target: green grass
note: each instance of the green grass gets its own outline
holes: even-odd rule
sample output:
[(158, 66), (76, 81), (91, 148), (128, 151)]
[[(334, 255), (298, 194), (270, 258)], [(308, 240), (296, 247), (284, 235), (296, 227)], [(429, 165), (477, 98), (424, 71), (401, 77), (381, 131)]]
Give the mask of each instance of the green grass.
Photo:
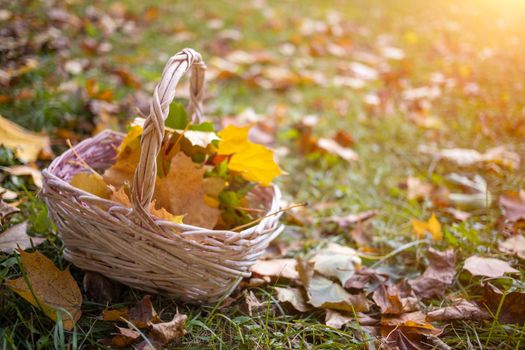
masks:
[[(0, 95), (15, 97), (26, 88), (33, 92), (33, 97), (0, 104), (0, 114), (34, 130), (46, 130), (53, 134), (57, 128), (68, 129), (85, 137), (96, 122), (88, 110), (82, 93), (62, 92), (56, 87), (71, 80), (83, 87), (87, 79), (94, 78), (102, 87), (112, 89), (116, 100), (123, 100), (133, 92), (106, 73), (109, 68), (122, 67), (132, 72), (145, 85), (158, 80), (166, 57), (189, 45), (202, 52), (205, 60), (212, 59), (211, 46), (217, 32), (205, 24), (212, 19), (221, 19), (226, 27), (238, 29), (243, 38), (231, 44), (233, 48), (245, 50), (261, 49), (276, 54), (284, 67), (289, 61), (279, 53), (279, 47), (298, 34), (298, 21), (304, 18), (325, 19), (326, 12), (335, 9), (355, 27), (350, 38), (356, 51), (373, 50), (378, 36), (391, 35), (392, 45), (404, 49), (406, 60), (391, 63), (391, 70), (401, 77), (401, 83), (416, 87), (428, 84), (432, 73), (441, 73), (457, 83), (432, 103), (429, 113), (442, 119), (444, 127), (438, 130), (425, 129), (412, 123), (406, 110), (398, 108), (388, 111), (375, 110), (363, 102), (363, 96), (370, 92), (382, 92), (395, 102), (399, 101), (401, 89), (380, 83), (366, 87), (363, 91), (313, 85), (297, 86), (285, 91), (273, 91), (251, 87), (240, 79), (213, 82), (208, 85), (212, 98), (208, 104), (211, 117), (233, 115), (251, 106), (260, 114), (277, 103), (287, 105), (286, 120), (278, 127), (277, 144), (289, 148), (289, 154), (280, 163), (289, 175), (277, 180), (289, 201), (308, 202), (314, 224), (302, 227), (289, 226), (282, 237), (283, 241), (302, 238), (305, 252), (326, 239), (354, 245), (347, 232), (329, 227), (318, 219), (326, 216), (379, 208), (379, 215), (372, 220), (371, 235), (379, 252), (386, 254), (414, 240), (409, 219), (428, 217), (435, 209), (428, 204), (408, 200), (398, 185), (411, 175), (439, 184), (446, 183), (445, 175), (456, 172), (466, 175), (479, 173), (485, 177), (493, 194), (525, 187), (524, 167), (511, 171), (496, 172), (480, 167), (461, 168), (448, 163), (436, 163), (416, 150), (419, 144), (433, 144), (439, 147), (464, 147), (482, 150), (501, 144), (508, 145), (521, 155), (525, 155), (525, 93), (522, 79), (525, 74), (524, 9), (510, 1), (465, 1), (439, 0), (431, 3), (418, 1), (357, 0), (347, 2), (332, 0), (315, 2), (270, 1), (262, 9), (240, 2), (171, 2), (160, 5), (159, 17), (150, 23), (138, 25), (133, 34), (116, 33), (104, 39), (114, 46), (109, 54), (90, 55), (81, 49), (81, 41), (88, 37), (101, 40), (104, 36), (98, 27), (66, 31), (72, 45), (68, 59), (88, 57), (92, 68), (72, 78), (56, 68), (65, 62), (55, 51), (35, 51), (40, 64), (36, 70), (13, 81), (10, 87), (0, 87)], [(177, 304), (169, 298), (158, 296), (154, 298), (155, 307), (167, 321), (177, 308), (188, 315), (187, 334), (175, 348), (266, 349), (345, 349), (363, 347), (356, 324), (339, 330), (324, 326), (324, 312), (297, 314), (279, 304), (272, 296), (271, 288), (249, 288), (263, 304), (250, 316), (242, 299), (225, 308)], [(97, 319), (106, 306), (85, 300), (82, 318), (72, 332), (65, 331), (5, 287), (0, 285), (0, 347), (7, 349), (59, 349), (102, 348), (98, 341), (115, 331), (111, 325)], [(382, 261), (381, 266), (400, 278), (415, 275), (425, 267), (423, 258), (429, 245), (456, 248), (460, 261), (473, 254), (496, 254), (497, 240), (501, 238), (498, 222), (499, 209), (493, 207), (479, 210), (467, 222), (459, 223), (438, 212), (449, 238), (442, 242), (424, 242)], [(495, 322), (456, 322), (446, 327), (441, 339), (454, 349), (518, 349), (524, 346), (524, 328), (519, 325), (505, 325)], [(30, 232), (51, 238), (40, 249), (61, 268), (68, 266), (80, 283), (84, 273), (61, 258), (62, 243), (32, 185), (19, 179), (5, 178), (1, 185), (24, 193), (25, 202), (11, 223), (29, 219)], [(295, 124), (310, 113), (320, 116), (314, 134), (326, 136), (340, 128), (352, 133), (360, 161), (349, 164), (331, 156), (301, 155), (293, 137)], [(34, 17), (35, 32), (47, 24), (41, 2), (24, 1), (8, 5), (13, 13)], [(479, 280), (470, 278), (463, 273), (446, 296), (475, 298), (482, 295)], [(329, 77), (335, 74), (335, 64), (353, 61), (354, 57), (315, 56), (315, 66)], [(0, 255), (0, 282), (19, 275), (20, 269), (14, 255)], [(126, 0), (122, 2), (139, 22), (146, 8), (158, 2)], [(128, 290), (120, 305), (132, 306), (143, 296), (140, 292)], [(463, 92), (467, 81), (475, 81), (479, 86), (479, 94), (472, 96)], [(193, 32), (192, 40), (176, 41), (177, 29)], [(134, 116), (134, 111), (128, 107), (119, 116), (123, 124)], [(83, 17), (84, 5), (70, 4), (69, 11)], [(106, 11), (111, 7), (109, 2), (97, 1), (93, 7)], [(330, 209), (314, 210), (316, 204), (335, 202)], [(488, 58), (479, 54), (488, 46), (494, 55)], [(57, 152), (65, 148), (64, 140), (56, 139)], [(523, 268), (523, 262), (510, 257), (513, 266)], [(1, 154), (2, 165), (9, 165), (12, 159)], [(346, 101), (346, 110), (338, 113), (337, 104)], [(433, 305), (440, 305), (445, 300), (433, 300)]]

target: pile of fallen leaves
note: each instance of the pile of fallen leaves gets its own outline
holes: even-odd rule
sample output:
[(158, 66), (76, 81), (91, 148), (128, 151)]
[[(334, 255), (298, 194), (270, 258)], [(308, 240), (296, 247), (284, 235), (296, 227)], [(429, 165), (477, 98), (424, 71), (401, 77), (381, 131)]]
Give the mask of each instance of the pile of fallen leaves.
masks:
[[(157, 176), (153, 200), (149, 209), (152, 214), (160, 219), (211, 229), (230, 229), (246, 225), (260, 218), (265, 212), (263, 208), (249, 200), (248, 194), (257, 186), (269, 186), (274, 178), (282, 173), (274, 158), (273, 152), (264, 146), (250, 141), (249, 136), (250, 126), (240, 127), (230, 125), (216, 133), (213, 124), (207, 122), (197, 125), (188, 122), (186, 113), (181, 105), (175, 103), (166, 121), (166, 130), (160, 152), (157, 158)], [(115, 163), (101, 175), (93, 170), (76, 174), (69, 182), (74, 186), (103, 198), (112, 200), (131, 208), (130, 196), (132, 189), (132, 179), (139, 160), (141, 151), (140, 142), (144, 119), (136, 118), (118, 149)]]

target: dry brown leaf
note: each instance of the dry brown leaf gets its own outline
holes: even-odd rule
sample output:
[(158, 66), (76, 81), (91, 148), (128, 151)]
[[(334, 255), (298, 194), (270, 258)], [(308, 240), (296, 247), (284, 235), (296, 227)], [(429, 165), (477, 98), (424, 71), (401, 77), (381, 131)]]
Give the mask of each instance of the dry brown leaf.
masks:
[(350, 322), (355, 320), (354, 316), (350, 314), (347, 315), (337, 311), (329, 309), (326, 310), (325, 320), (325, 324), (328, 326), (338, 329), (340, 329), (345, 325)]
[(505, 273), (519, 273), (519, 271), (513, 268), (506, 262), (498, 259), (492, 258), (485, 258), (477, 256), (471, 256), (465, 260), (464, 264), (463, 269), (468, 271), (474, 276), (481, 276), (495, 278), (504, 276)]
[(13, 200), (17, 198), (18, 198), (18, 194), (15, 192), (5, 188), (4, 189), (1, 185), (0, 187), (0, 200)]
[(428, 312), (426, 316), (427, 321), (431, 322), (438, 321), (450, 321), (465, 320), (469, 321), (480, 320), (487, 320), (493, 318), (485, 309), (481, 307), (475, 302), (462, 299), (453, 305), (444, 307)]
[(249, 269), (253, 273), (262, 276), (267, 276), (273, 278), (283, 278), (291, 280), (295, 280), (299, 279), (299, 274), (296, 270), (297, 263), (295, 259), (273, 259), (271, 260), (259, 260)]
[(422, 200), (430, 198), (433, 191), (433, 187), (431, 183), (424, 182), (418, 178), (414, 177), (410, 177), (406, 180), (407, 196), (408, 200)]
[(338, 156), (344, 160), (349, 162), (358, 160), (359, 158), (358, 154), (350, 148), (344, 147), (342, 146), (334, 140), (326, 138), (320, 138), (317, 142), (317, 146), (321, 149), (330, 154), (333, 154)]
[(400, 292), (396, 286), (392, 285), (381, 284), (376, 290), (373, 294), (373, 298), (374, 302), (378, 305), (381, 310), (381, 314), (400, 314), (413, 311), (418, 310), (418, 303), (416, 298), (412, 296), (404, 297), (400, 295)]
[(485, 286), (484, 301), (491, 310), (493, 314), (496, 314), (499, 309), (499, 315), (498, 320), (503, 323), (516, 323), (523, 324), (525, 321), (525, 292), (521, 291), (509, 291), (505, 292), (489, 283)]
[(2, 144), (8, 148), (12, 148), (16, 150), (16, 154), (19, 159), (24, 162), (34, 162), (40, 157), (44, 156), (48, 160), (52, 154), (50, 146), (50, 138), (46, 135), (38, 134), (27, 130), (12, 122), (0, 116), (0, 144)]
[(0, 233), (0, 251), (6, 253), (11, 254), (18, 246), (23, 250), (33, 247), (37, 246), (45, 241), (43, 238), (31, 237), (27, 235), (27, 222), (24, 222), (13, 226)]
[(421, 276), (413, 280), (409, 280), (408, 282), (417, 296), (423, 298), (442, 297), (445, 291), (453, 282), (456, 270), (455, 269), (455, 255), (453, 249), (441, 252), (429, 247), (429, 252), (428, 256), (429, 260), (429, 266)]
[(11, 289), (43, 312), (53, 320), (57, 320), (57, 314), (60, 313), (63, 323), (65, 329), (71, 330), (81, 316), (82, 294), (75, 281), (68, 270), (61, 271), (54, 265), (52, 261), (37, 251), (33, 253), (28, 253), (22, 250), (18, 250), (26, 273), (27, 281), (31, 286), (31, 289), (26, 283), (24, 276), (14, 280), (7, 280), (6, 285)]
[(520, 220), (525, 220), (525, 191), (523, 190), (517, 192), (507, 191), (502, 193), (499, 199), (499, 203), (503, 210), (505, 219), (512, 222)]
[(172, 158), (169, 172), (167, 176), (162, 178), (157, 178), (156, 185), (156, 189), (154, 197), (157, 201), (157, 205), (177, 215), (184, 215), (185, 224), (212, 229), (216, 224), (220, 214), (219, 210), (208, 205), (205, 200), (204, 179), (203, 177), (205, 169), (192, 162), (191, 158), (187, 157), (184, 153), (179, 152)]
[(521, 235), (517, 235), (511, 237), (504, 241), (499, 241), (498, 246), (500, 251), (509, 254), (516, 255), (520, 258), (525, 260), (525, 238)]
[(298, 288), (287, 288), (273, 287), (277, 293), (277, 299), (281, 302), (286, 302), (291, 304), (297, 311), (301, 312), (305, 312), (311, 310), (311, 306), (307, 304), (303, 294), (302, 290)]
[(159, 317), (153, 306), (151, 302), (151, 296), (145, 295), (141, 301), (137, 305), (130, 309), (128, 313), (129, 321), (139, 328), (146, 328), (160, 321)]
[(186, 333), (185, 327), (185, 323), (187, 316), (183, 314), (177, 313), (174, 317), (170, 322), (159, 323), (152, 325), (149, 335), (152, 339), (158, 342), (163, 345), (165, 345), (171, 342), (180, 340)]
[(310, 259), (314, 264), (314, 270), (319, 273), (327, 277), (333, 277), (338, 279), (342, 285), (354, 274), (356, 267), (361, 264), (361, 260), (355, 250), (349, 247), (342, 246), (331, 242), (327, 247), (319, 251)]
[(125, 347), (129, 346), (134, 343), (134, 342), (140, 338), (140, 333), (134, 330), (127, 328), (123, 328), (116, 326), (117, 332), (117, 333), (111, 340), (111, 346), (118, 347)]
[(129, 311), (127, 307), (122, 309), (115, 309), (109, 310), (107, 309), (103, 310), (102, 316), (102, 320), (107, 321), (118, 321), (123, 322), (122, 318), (127, 319), (129, 318), (128, 313), (129, 315)]
[(42, 176), (41, 171), (33, 167), (26, 165), (20, 165), (18, 166), (14, 166), (6, 168), (1, 169), (5, 171), (11, 175), (16, 176), (31, 176), (33, 182), (37, 187), (41, 188), (43, 184)]
[(20, 211), (18, 208), (11, 204), (6, 203), (2, 200), (0, 198), (0, 224), (3, 224), (6, 219), (10, 217), (12, 215)]
[(307, 292), (309, 297), (309, 303), (315, 307), (320, 308), (325, 308), (353, 312), (361, 311), (365, 312), (369, 310), (369, 303), (364, 293), (356, 294), (350, 294), (343, 289), (340, 285), (322, 276), (314, 275), (307, 288)]
[(420, 153), (429, 154), (437, 158), (451, 161), (461, 166), (468, 166), (475, 165), (479, 163), (490, 163), (499, 165), (509, 169), (518, 169), (521, 159), (520, 155), (512, 151), (510, 151), (504, 146), (500, 146), (490, 149), (483, 153), (477, 151), (472, 149), (457, 148), (436, 150), (425, 146), (420, 146)]

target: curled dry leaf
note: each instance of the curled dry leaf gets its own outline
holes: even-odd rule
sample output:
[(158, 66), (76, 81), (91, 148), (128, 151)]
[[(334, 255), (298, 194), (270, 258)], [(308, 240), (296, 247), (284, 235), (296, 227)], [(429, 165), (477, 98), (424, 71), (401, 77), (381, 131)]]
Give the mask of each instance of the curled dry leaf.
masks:
[(65, 329), (71, 330), (81, 316), (82, 294), (69, 270), (61, 271), (54, 265), (52, 261), (37, 251), (33, 253), (28, 253), (22, 250), (18, 250), (22, 261), (22, 265), (26, 274), (26, 278), (22, 277), (14, 280), (9, 280), (5, 283), (9, 288), (18, 294), (43, 312), (53, 320), (57, 320), (57, 315), (59, 312)]
[(416, 298), (412, 296), (408, 296), (404, 297), (400, 295), (400, 292), (396, 286), (392, 285), (381, 284), (376, 290), (373, 294), (373, 298), (374, 302), (378, 305), (381, 310), (381, 314), (400, 314), (413, 311), (418, 310), (418, 303)]
[(507, 191), (502, 193), (499, 199), (499, 203), (503, 211), (505, 219), (512, 222), (520, 220), (525, 220), (525, 191), (522, 190), (518, 192)]
[(455, 274), (455, 255), (453, 249), (441, 252), (429, 247), (429, 252), (428, 256), (429, 262), (429, 266), (421, 276), (408, 282), (418, 297), (423, 298), (441, 297), (447, 288), (452, 284)]
[(35, 247), (39, 245), (45, 241), (43, 238), (31, 237), (27, 235), (27, 222), (24, 222), (10, 227), (0, 234), (0, 251), (6, 253), (10, 254), (14, 251), (19, 247), (23, 250), (33, 247)]
[(277, 293), (277, 299), (281, 302), (286, 302), (291, 304), (297, 311), (304, 312), (308, 311), (312, 308), (306, 302), (301, 289), (297, 288), (287, 288), (273, 287)]
[(409, 313), (405, 313), (397, 316), (383, 316), (380, 321), (381, 325), (381, 334), (384, 338), (383, 339), (387, 346), (396, 346), (400, 349), (428, 349), (428, 345), (424, 344), (428, 336), (436, 336), (440, 334), (441, 330), (433, 327), (430, 323), (428, 323), (424, 314), (419, 311)]
[(260, 260), (255, 263), (249, 270), (253, 273), (262, 276), (266, 276), (277, 279), (279, 278), (283, 278), (291, 280), (296, 280), (300, 278), (299, 274), (296, 269), (297, 263), (295, 259), (273, 259), (271, 260)]
[(478, 320), (487, 320), (493, 318), (490, 314), (476, 302), (461, 299), (453, 305), (444, 307), (428, 312), (426, 316), (427, 321), (431, 322), (438, 321), (448, 321), (467, 320), (471, 321)]
[(186, 333), (185, 324), (187, 317), (185, 314), (181, 314), (177, 312), (174, 316), (172, 320), (168, 322), (159, 323), (152, 325), (149, 335), (152, 339), (161, 344), (165, 345), (171, 342), (176, 341), (183, 337)]
[(511, 237), (504, 241), (500, 241), (498, 244), (499, 250), (504, 253), (518, 256), (520, 258), (525, 260), (525, 238), (521, 235), (517, 235)]
[(40, 156), (48, 159), (53, 155), (50, 146), (50, 138), (46, 135), (38, 134), (27, 130), (12, 122), (0, 116), (0, 143), (9, 148), (15, 149), (17, 157), (24, 162), (35, 162)]
[(471, 256), (465, 260), (464, 264), (463, 269), (468, 271), (474, 276), (481, 276), (495, 278), (504, 276), (505, 273), (519, 273), (519, 271), (513, 268), (506, 262), (498, 259), (492, 258), (485, 258), (477, 256)]

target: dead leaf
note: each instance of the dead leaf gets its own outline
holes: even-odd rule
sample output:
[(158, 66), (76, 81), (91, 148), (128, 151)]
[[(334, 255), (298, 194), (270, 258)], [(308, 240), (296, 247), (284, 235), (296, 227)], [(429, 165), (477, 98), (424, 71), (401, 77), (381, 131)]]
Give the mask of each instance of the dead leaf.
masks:
[(0, 234), (0, 251), (5, 253), (10, 254), (14, 251), (19, 247), (23, 250), (33, 247), (35, 247), (39, 245), (45, 241), (43, 238), (31, 237), (27, 235), (27, 222), (24, 222), (10, 227)]
[(20, 211), (18, 208), (11, 204), (6, 203), (2, 200), (0, 198), (0, 224), (4, 224), (7, 218), (8, 218), (12, 215), (19, 212)]
[(116, 326), (115, 326), (117, 330), (117, 334), (111, 339), (111, 345), (115, 347), (125, 347), (129, 346), (134, 343), (134, 342), (140, 338), (140, 333), (134, 330), (127, 328), (123, 328)]
[(453, 173), (447, 176), (449, 180), (456, 184), (463, 186), (468, 193), (449, 193), (448, 198), (450, 202), (459, 207), (466, 209), (482, 209), (490, 207), (493, 201), (493, 197), (490, 191), (484, 178), (477, 174), (471, 179), (467, 177)]
[(351, 314), (347, 315), (337, 311), (329, 309), (327, 309), (326, 312), (325, 319), (325, 323), (326, 325), (337, 329), (341, 329), (343, 326), (350, 322), (355, 321), (355, 317)]
[(154, 196), (157, 202), (157, 205), (176, 215), (184, 215), (184, 221), (186, 224), (206, 228), (214, 228), (221, 212), (216, 208), (212, 208), (205, 202), (204, 177), (205, 168), (197, 165), (187, 156), (183, 153), (179, 152), (172, 158), (169, 172), (167, 176), (162, 178), (157, 178), (156, 189)]
[(381, 284), (376, 290), (373, 294), (373, 300), (381, 310), (381, 314), (400, 314), (417, 310), (419, 309), (417, 300), (414, 296), (402, 297), (400, 294), (400, 292), (397, 287), (393, 285)]
[(183, 314), (177, 313), (174, 317), (170, 322), (159, 323), (152, 325), (149, 335), (152, 339), (158, 342), (163, 345), (176, 341), (180, 340), (186, 333), (185, 327), (185, 323), (187, 316)]
[(503, 291), (489, 283), (485, 287), (485, 301), (487, 305), (491, 310), (493, 314), (496, 314), (499, 309), (499, 315), (498, 320), (503, 323), (516, 323), (523, 324), (525, 321), (525, 292), (521, 291)]
[(5, 188), (4, 189), (1, 185), (0, 187), (0, 200), (13, 200), (17, 198), (18, 198), (18, 194), (15, 192)]
[(440, 334), (441, 330), (434, 327), (429, 323), (428, 323), (424, 314), (419, 311), (393, 316), (382, 316), (380, 323), (381, 323), (381, 335), (385, 338), (381, 339), (389, 346), (396, 346), (400, 349), (428, 349), (428, 346), (425, 341), (428, 336), (436, 336)]
[(83, 280), (83, 287), (84, 291), (89, 299), (97, 301), (105, 304), (110, 303), (113, 301), (118, 300), (122, 292), (122, 286), (121, 284), (102, 275), (98, 273), (90, 271), (86, 271)]
[(145, 295), (141, 301), (137, 305), (130, 309), (128, 313), (129, 321), (139, 328), (147, 328), (160, 321), (159, 317), (156, 311), (155, 311), (151, 302), (151, 296)]
[(277, 299), (281, 302), (286, 302), (291, 304), (297, 311), (302, 312), (306, 312), (312, 309), (306, 302), (301, 289), (297, 288), (287, 288), (273, 287), (277, 293)]
[(518, 168), (521, 160), (519, 154), (509, 150), (504, 146), (500, 146), (490, 149), (483, 153), (478, 152), (477, 150), (460, 148), (445, 149), (437, 150), (422, 145), (419, 147), (420, 153), (429, 154), (439, 159), (445, 159), (456, 163), (461, 166), (468, 166), (475, 165), (479, 163), (491, 163), (499, 165), (512, 170)]
[(521, 235), (517, 235), (511, 237), (504, 241), (499, 241), (498, 244), (499, 250), (507, 254), (517, 255), (520, 258), (525, 260), (525, 238)]
[(33, 162), (37, 160), (39, 156), (48, 159), (53, 155), (50, 147), (50, 138), (46, 135), (38, 134), (27, 130), (16, 124), (0, 116), (0, 143), (9, 148), (15, 149), (17, 157), (24, 162)]
[(107, 309), (103, 310), (102, 316), (102, 320), (107, 321), (116, 321), (123, 322), (122, 318), (127, 319), (129, 318), (128, 313), (129, 315), (129, 311), (127, 307), (122, 309), (113, 309), (111, 310)]
[(11, 289), (43, 312), (53, 320), (57, 320), (57, 313), (60, 313), (63, 323), (65, 329), (71, 330), (81, 316), (82, 294), (75, 281), (68, 270), (61, 271), (56, 268), (53, 262), (39, 252), (29, 253), (19, 249), (18, 251), (22, 260), (22, 265), (27, 275), (27, 282), (31, 285), (31, 289), (26, 283), (26, 279), (23, 277), (13, 280), (6, 281), (6, 285)]
[(431, 183), (424, 182), (418, 178), (414, 177), (409, 177), (406, 181), (407, 192), (407, 196), (408, 200), (421, 200), (430, 198), (433, 191), (433, 187)]
[(513, 222), (521, 220), (525, 220), (525, 190), (520, 190), (519, 192), (515, 192), (509, 191), (503, 192), (499, 199), (499, 203), (502, 208), (504, 212), (504, 218), (509, 221)]
[(347, 292), (338, 284), (322, 276), (314, 275), (307, 288), (307, 292), (309, 297), (309, 303), (315, 307), (320, 308), (325, 308), (353, 312), (361, 311), (365, 312), (369, 310), (369, 303), (364, 293), (352, 295)]
[(463, 269), (468, 271), (474, 276), (481, 276), (495, 278), (504, 276), (505, 273), (519, 273), (519, 271), (513, 268), (506, 262), (498, 259), (490, 258), (485, 258), (477, 256), (471, 256), (465, 260), (464, 264)]
[(327, 221), (334, 222), (342, 228), (347, 228), (355, 224), (363, 222), (377, 215), (378, 211), (376, 210), (370, 210), (354, 214), (350, 214), (343, 216), (332, 216), (325, 219)]
[(427, 232), (431, 234), (434, 240), (442, 240), (442, 234), (441, 225), (434, 213), (431, 216), (428, 221), (422, 221), (414, 219), (411, 220), (412, 225), (414, 232), (418, 238), (424, 237), (425, 233)]
[(426, 316), (427, 321), (431, 322), (438, 321), (451, 321), (464, 320), (468, 321), (483, 320), (487, 320), (493, 317), (483, 308), (478, 305), (478, 303), (461, 299), (453, 305), (444, 307), (428, 312)]
[(429, 266), (421, 276), (413, 280), (409, 280), (408, 282), (418, 297), (423, 298), (442, 297), (445, 291), (453, 282), (456, 270), (455, 269), (455, 255), (453, 249), (441, 252), (429, 247), (428, 256)]
[(318, 252), (310, 259), (314, 264), (314, 270), (319, 273), (327, 277), (333, 277), (338, 279), (342, 285), (354, 274), (356, 267), (361, 264), (361, 260), (355, 250), (349, 247), (342, 246), (331, 242), (327, 247)]
[(338, 156), (344, 160), (349, 162), (358, 160), (359, 158), (358, 154), (350, 148), (344, 147), (339, 144), (334, 140), (326, 138), (321, 138), (317, 140), (317, 146), (321, 149), (330, 154), (334, 154), (334, 155)]
[(15, 166), (4, 168), (1, 169), (5, 171), (11, 175), (16, 176), (31, 176), (33, 182), (38, 188), (42, 188), (43, 183), (42, 176), (40, 170), (37, 169), (33, 167), (25, 165), (18, 165), (20, 166)]
[(278, 279), (279, 278), (283, 278), (291, 280), (295, 280), (299, 279), (299, 274), (296, 270), (297, 263), (295, 259), (274, 259), (270, 260), (258, 260), (249, 270), (253, 273), (262, 276), (266, 276)]

